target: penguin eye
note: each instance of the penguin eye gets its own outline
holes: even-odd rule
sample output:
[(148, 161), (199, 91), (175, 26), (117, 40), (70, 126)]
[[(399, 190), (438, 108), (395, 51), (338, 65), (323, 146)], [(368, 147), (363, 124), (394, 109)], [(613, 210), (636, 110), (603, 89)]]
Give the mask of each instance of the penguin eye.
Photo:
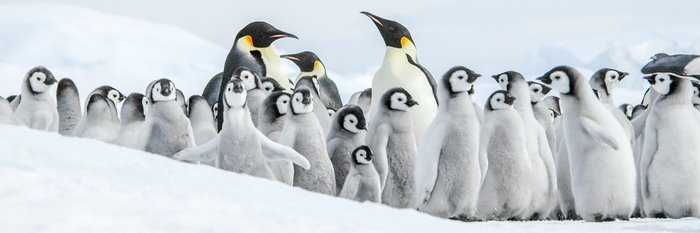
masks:
[(37, 77), (36, 80), (40, 81), (42, 79), (39, 77)]
[(401, 102), (403, 102), (403, 98), (398, 97), (400, 98), (396, 99)]
[(289, 102), (286, 100), (284, 100), (283, 103), (286, 104)]
[(535, 92), (539, 92), (539, 89), (534, 89), (533, 91)]
[(555, 76), (554, 78), (558, 80), (560, 79), (560, 76)]
[(666, 80), (664, 78), (660, 78), (659, 80), (660, 82), (664, 82)]
[(499, 98), (497, 98), (496, 101), (499, 102), (502, 100)]

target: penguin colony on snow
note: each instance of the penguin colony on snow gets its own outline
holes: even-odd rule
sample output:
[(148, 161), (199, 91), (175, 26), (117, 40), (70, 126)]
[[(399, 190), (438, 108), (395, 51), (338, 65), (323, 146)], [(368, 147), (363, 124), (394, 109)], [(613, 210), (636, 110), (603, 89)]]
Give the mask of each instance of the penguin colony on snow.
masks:
[[(491, 94), (483, 108), (473, 102), (474, 83), (481, 75), (463, 66), (455, 66), (436, 80), (417, 60), (417, 51), (409, 31), (399, 23), (363, 12), (372, 20), (386, 43), (386, 55), (369, 88), (358, 92), (343, 106), (335, 82), (328, 77), (323, 63), (312, 51), (280, 56), (272, 43), (277, 39), (297, 36), (279, 30), (264, 22), (252, 22), (237, 34), (222, 72), (211, 78), (202, 94), (188, 98), (168, 79), (155, 80), (147, 85), (145, 93), (133, 93), (127, 96), (109, 86), (98, 87), (86, 97), (82, 107), (75, 82), (67, 78), (58, 81), (46, 67), (38, 66), (28, 71), (22, 82), (20, 95), (0, 99), (0, 123), (24, 125), (33, 129), (57, 132), (63, 135), (90, 138), (142, 150), (180, 160), (278, 181), (312, 191), (359, 201), (379, 202), (397, 208), (410, 208), (441, 217), (468, 221), (483, 220), (517, 220), (582, 219), (586, 221), (627, 220), (631, 217), (700, 217), (700, 155), (700, 60), (700, 56), (656, 54), (642, 70), (651, 85), (640, 105), (623, 104), (618, 107), (613, 99), (613, 91), (629, 73), (607, 68), (601, 69), (588, 80), (572, 66), (557, 66), (538, 78), (540, 82), (528, 81), (519, 72), (509, 71), (492, 76), (502, 89)], [(293, 61), (301, 71), (295, 81), (289, 80), (281, 58)], [(57, 82), (56, 101), (48, 90)], [(551, 91), (558, 92), (558, 97), (546, 95)]]

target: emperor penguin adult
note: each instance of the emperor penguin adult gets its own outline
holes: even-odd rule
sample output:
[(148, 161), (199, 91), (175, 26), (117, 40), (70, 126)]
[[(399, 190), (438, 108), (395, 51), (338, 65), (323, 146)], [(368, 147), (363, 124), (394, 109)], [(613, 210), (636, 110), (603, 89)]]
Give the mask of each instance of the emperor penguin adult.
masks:
[[(314, 96), (311, 91), (305, 87), (295, 88), (288, 109), (289, 115), (280, 136), (279, 141), (282, 144), (290, 147), (307, 158), (311, 165), (311, 169), (305, 171), (298, 166), (294, 166), (293, 175), (293, 185), (311, 191), (334, 196), (337, 194), (333, 166), (326, 148), (325, 133), (314, 113)], [(288, 173), (282, 175), (288, 176)]]
[[(214, 108), (212, 107), (216, 105), (218, 110), (219, 91), (220, 93), (221, 85), (221, 81), (223, 76), (223, 72), (222, 72), (215, 74), (206, 85), (203, 91), (201, 96), (205, 98), (209, 104), (210, 108)], [(217, 113), (218, 115), (218, 111), (214, 111)]]
[(525, 130), (527, 142), (528, 153), (532, 166), (532, 184), (531, 218), (541, 220), (549, 216), (556, 203), (557, 189), (557, 180), (552, 152), (547, 139), (545, 130), (540, 125), (534, 116), (529, 87), (525, 79), (520, 73), (513, 71), (509, 71), (496, 75), (492, 76), (502, 88), (512, 94), (516, 99), (514, 104), (514, 108), (521, 116)]
[(397, 87), (388, 90), (376, 101), (381, 103), (378, 110), (370, 121), (366, 140), (374, 155), (373, 163), (379, 174), (382, 188), (382, 203), (398, 208), (413, 208), (415, 204), (415, 166), (417, 150), (413, 128), (414, 124), (410, 112), (417, 110), (411, 108), (419, 104), (405, 88)]
[(381, 193), (379, 176), (372, 162), (373, 155), (371, 149), (365, 145), (361, 145), (352, 151), (350, 155), (351, 165), (346, 179), (338, 196), (359, 202), (363, 202), (367, 201), (379, 203), (381, 200)]
[(562, 123), (571, 167), (572, 190), (575, 201), (575, 209), (577, 214), (586, 221), (607, 221), (617, 219), (627, 220), (636, 207), (635, 176), (635, 165), (630, 144), (625, 131), (613, 115), (596, 97), (591, 87), (585, 78), (574, 68), (567, 66), (557, 66), (538, 79), (556, 91), (560, 93), (561, 109), (563, 119)]
[(324, 63), (320, 59), (315, 53), (308, 51), (304, 51), (299, 53), (294, 54), (282, 55), (281, 57), (288, 59), (297, 65), (300, 70), (300, 72), (297, 77), (297, 82), (301, 77), (308, 76), (317, 76), (319, 83), (320, 100), (327, 108), (340, 109), (343, 104), (337, 87), (334, 81), (328, 77)]
[(182, 151), (175, 155), (174, 159), (189, 161), (208, 161), (214, 158), (217, 167), (229, 171), (269, 179), (275, 178), (267, 163), (268, 160), (279, 160), (290, 161), (305, 169), (310, 169), (309, 161), (291, 148), (275, 143), (260, 132), (253, 124), (250, 112), (247, 108), (247, 92), (241, 79), (236, 78), (229, 81), (225, 86), (223, 99), (226, 108), (224, 126), (216, 138), (202, 145)]
[[(438, 107), (437, 86), (430, 72), (418, 62), (416, 47), (410, 33), (407, 28), (397, 22), (379, 17), (368, 12), (360, 12), (370, 18), (378, 29), (386, 45), (386, 50), (384, 60), (378, 71), (376, 72), (372, 81), (372, 96), (376, 97), (380, 97), (390, 89), (396, 87), (404, 88), (407, 92), (411, 94), (420, 105), (416, 106), (409, 114), (413, 120), (413, 129), (416, 142), (420, 142), (428, 127), (438, 111)], [(369, 115), (372, 119), (377, 115), (384, 103), (376, 99), (372, 101)]]
[(258, 124), (258, 116), (263, 104), (264, 99), (268, 96), (266, 91), (262, 89), (262, 84), (260, 78), (254, 73), (244, 67), (239, 67), (234, 73), (234, 79), (240, 79), (245, 88), (247, 93), (246, 104), (246, 108), (250, 111), (251, 117), (256, 128)]
[(487, 155), (479, 155), (479, 136), (480, 126), (478, 117), (468, 91), (472, 88), (473, 82), (481, 75), (463, 66), (457, 66), (450, 69), (443, 75), (438, 84), (438, 93), (440, 104), (438, 113), (426, 132), (429, 137), (424, 137), (418, 146), (418, 152), (420, 156), (416, 158), (416, 203), (418, 210), (440, 217), (474, 220), (476, 215), (477, 199), (480, 188), (487, 169)]
[(73, 136), (85, 138), (91, 138), (110, 143), (115, 140), (119, 133), (120, 121), (117, 115), (115, 103), (107, 97), (98, 93), (96, 93), (89, 96), (86, 102), (86, 107), (85, 114), (73, 132)]
[(56, 95), (57, 101), (57, 108), (59, 115), (59, 132), (61, 135), (68, 136), (72, 135), (74, 130), (82, 118), (82, 112), (78, 90), (74, 82), (69, 78), (63, 78), (58, 82)]
[(483, 220), (520, 220), (529, 218), (530, 212), (531, 189), (530, 184), (531, 162), (528, 156), (523, 122), (519, 114), (513, 109), (513, 105), (516, 100), (511, 94), (503, 90), (499, 90), (491, 94), (486, 103), (484, 109), (485, 118), (480, 133), (480, 153), (486, 155), (488, 159), (488, 167), (485, 178), (480, 190), (477, 216)]
[(618, 86), (620, 81), (630, 73), (608, 68), (604, 68), (597, 71), (589, 80), (590, 85), (597, 94), (598, 97), (608, 109), (616, 118), (621, 125), (622, 125), (630, 139), (630, 143), (634, 146), (634, 142), (635, 134), (633, 125), (627, 118), (624, 113), (620, 112), (615, 104), (613, 94), (614, 89)]
[(14, 117), (14, 112), (12, 109), (9, 101), (2, 97), (0, 97), (0, 124), (7, 124), (12, 125), (16, 124), (16, 121)]
[[(291, 85), (288, 81), (288, 75), (283, 62), (275, 47), (272, 43), (281, 38), (298, 38), (294, 35), (280, 30), (266, 22), (256, 21), (247, 25), (238, 32), (236, 36), (232, 47), (225, 61), (224, 70), (220, 80), (213, 79), (208, 82), (212, 82), (227, 83), (233, 77), (234, 71), (240, 67), (245, 67), (260, 77), (271, 77), (277, 80), (280, 85), (287, 90), (290, 90)], [(223, 101), (218, 101), (219, 107), (217, 116), (218, 128), (220, 129), (223, 123)], [(224, 85), (219, 85), (220, 89), (217, 94), (221, 100), (223, 91)], [(210, 85), (206, 86), (217, 86), (214, 84)]]
[[(291, 101), (291, 94), (280, 91), (271, 93), (264, 101), (262, 110), (259, 116), (258, 123), (258, 129), (266, 136), (273, 141), (278, 142), (286, 121), (289, 108), (288, 106)], [(293, 181), (293, 166), (291, 163), (284, 161), (270, 161), (268, 163), (272, 170), (277, 180), (287, 184), (292, 185)]]
[(52, 73), (46, 68), (42, 66), (38, 66), (29, 70), (23, 79), (21, 93), (21, 99), (14, 113), (16, 120), (19, 124), (33, 129), (46, 131), (57, 132), (59, 125), (59, 117), (55, 100), (52, 97), (49, 92), (50, 87), (57, 82)]
[(155, 81), (151, 84), (147, 96), (151, 103), (150, 107), (146, 112), (145, 120), (139, 132), (138, 140), (140, 144), (137, 148), (148, 152), (165, 156), (172, 157), (175, 153), (194, 146), (195, 144), (194, 136), (190, 121), (182, 110), (179, 103), (176, 100), (176, 88), (173, 82), (168, 79), (163, 78)]
[(346, 177), (350, 172), (353, 157), (349, 155), (358, 147), (365, 143), (366, 129), (367, 123), (361, 108), (355, 105), (346, 105), (338, 111), (333, 119), (330, 131), (328, 133), (326, 138), (327, 150), (333, 164), (335, 175), (337, 191), (340, 192), (345, 182)]
[[(697, 151), (700, 147), (698, 136), (700, 114), (693, 106), (693, 88), (689, 77), (684, 77), (680, 67), (674, 69), (673, 65), (682, 66), (674, 61), (662, 61), (673, 57), (654, 59), (642, 69), (643, 73), (657, 72), (656, 75), (647, 76), (647, 79), (654, 89), (661, 95), (650, 108), (644, 134), (644, 147), (642, 153), (640, 175), (644, 212), (650, 217), (668, 216), (672, 218), (695, 217), (700, 217), (700, 185), (692, 179), (700, 174), (697, 169), (700, 164), (700, 160), (697, 156)], [(659, 63), (668, 62), (666, 67), (659, 66)]]
[(556, 153), (556, 134), (555, 129), (553, 125), (553, 121), (551, 117), (551, 111), (546, 104), (542, 101), (547, 94), (551, 91), (551, 88), (537, 82), (532, 81), (528, 81), (532, 106), (534, 115), (536, 119), (545, 131), (547, 139), (553, 158)]
[[(323, 129), (324, 133), (327, 134), (331, 127), (331, 119), (328, 114), (327, 108), (322, 101), (313, 101), (313, 114), (317, 117), (320, 124)], [(314, 100), (320, 100), (320, 85), (317, 76), (305, 76), (300, 78), (296, 83), (295, 89), (303, 87), (309, 89)]]
[(117, 145), (133, 148), (136, 148), (138, 144), (139, 131), (145, 120), (145, 115), (150, 105), (150, 100), (142, 94), (138, 93), (131, 93), (125, 100), (121, 108), (120, 115), (121, 122), (118, 135), (113, 143)]
[(188, 113), (188, 117), (191, 123), (194, 135), (196, 145), (201, 145), (208, 142), (214, 138), (215, 138), (218, 133), (214, 116), (212, 110), (204, 97), (196, 95), (189, 97)]

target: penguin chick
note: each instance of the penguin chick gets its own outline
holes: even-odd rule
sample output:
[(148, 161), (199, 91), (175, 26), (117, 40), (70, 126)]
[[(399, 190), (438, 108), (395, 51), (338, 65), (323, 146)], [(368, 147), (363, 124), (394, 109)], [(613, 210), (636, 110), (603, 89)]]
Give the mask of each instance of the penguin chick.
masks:
[[(305, 76), (298, 79), (294, 90), (304, 87), (310, 90), (312, 95), (315, 100), (320, 100), (320, 85), (317, 76)], [(323, 129), (324, 134), (330, 130), (331, 124), (331, 120), (327, 113), (326, 106), (320, 101), (313, 101), (314, 106), (313, 107), (314, 111), (314, 115), (317, 117), (320, 124)]]
[(194, 135), (196, 145), (201, 145), (208, 142), (214, 138), (218, 133), (216, 127), (215, 119), (212, 110), (204, 97), (196, 95), (189, 97), (188, 113), (188, 117), (191, 123)]
[(619, 104), (618, 109), (629, 119), (627, 120), (631, 120), (633, 118), (633, 114), (634, 106), (630, 105), (632, 104), (625, 103), (620, 105)]
[[(259, 116), (258, 129), (271, 140), (278, 142), (287, 118), (288, 106), (292, 96), (288, 93), (279, 91), (271, 93), (264, 101), (262, 110)], [(278, 161), (276, 162), (268, 162), (269, 165), (278, 181), (291, 185), (293, 182), (293, 166), (291, 163), (283, 161)]]
[(122, 106), (120, 114), (121, 122), (119, 132), (117, 137), (114, 141), (114, 144), (132, 148), (136, 148), (139, 143), (138, 142), (139, 131), (145, 120), (145, 115), (150, 105), (150, 100), (142, 94), (138, 93), (130, 93)]
[(261, 80), (262, 88), (268, 95), (272, 94), (273, 92), (284, 91), (286, 90), (273, 78), (269, 77), (266, 77)]
[(101, 94), (96, 93), (91, 95), (87, 101), (85, 116), (83, 117), (73, 133), (73, 136), (79, 137), (96, 139), (105, 142), (111, 142), (118, 136), (120, 123), (114, 106), (114, 102)]
[(241, 67), (234, 72), (234, 79), (240, 79), (245, 88), (247, 92), (246, 105), (247, 109), (250, 111), (253, 122), (257, 128), (259, 116), (258, 116), (263, 104), (264, 99), (268, 96), (267, 92), (262, 89), (260, 80), (253, 72), (243, 67)]
[(19, 102), (14, 112), (15, 119), (20, 124), (33, 129), (54, 132), (58, 132), (59, 118), (56, 103), (49, 93), (51, 86), (57, 82), (52, 73), (46, 68), (42, 66), (38, 66), (29, 70), (23, 80), (22, 85), (21, 100), (19, 96), (14, 100)]
[(326, 138), (327, 150), (334, 168), (337, 192), (340, 192), (345, 182), (346, 177), (351, 167), (352, 157), (347, 156), (358, 147), (364, 144), (366, 131), (366, 120), (361, 108), (355, 105), (346, 105), (337, 113), (332, 122), (331, 128)]
[(372, 162), (373, 154), (369, 147), (365, 145), (362, 145), (353, 150), (350, 154), (351, 166), (348, 173), (339, 195), (341, 197), (360, 202), (368, 201), (377, 203), (381, 201), (381, 193), (379, 176)]
[(63, 78), (58, 83), (57, 91), (56, 95), (57, 99), (57, 108), (59, 115), (59, 132), (61, 135), (68, 136), (72, 135), (74, 130), (82, 118), (82, 114), (79, 93), (75, 84), (70, 78)]

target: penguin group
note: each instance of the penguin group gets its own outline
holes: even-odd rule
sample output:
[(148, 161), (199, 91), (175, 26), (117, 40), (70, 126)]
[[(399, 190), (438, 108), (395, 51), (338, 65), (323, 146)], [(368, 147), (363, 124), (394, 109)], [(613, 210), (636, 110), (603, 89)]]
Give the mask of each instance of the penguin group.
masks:
[[(602, 68), (587, 79), (576, 68), (558, 65), (534, 80), (516, 71), (507, 71), (490, 76), (502, 89), (491, 93), (482, 107), (474, 101), (475, 83), (482, 75), (465, 66), (455, 66), (436, 78), (418, 61), (416, 45), (408, 29), (399, 23), (362, 11), (377, 28), (386, 47), (384, 60), (367, 89), (359, 90), (344, 105), (338, 90), (318, 55), (310, 51), (280, 55), (272, 43), (280, 38), (299, 38), (261, 21), (250, 23), (236, 34), (222, 72), (213, 75), (200, 95), (185, 96), (169, 78), (161, 78), (145, 83), (145, 92), (126, 95), (111, 86), (97, 87), (81, 101), (76, 83), (68, 78), (57, 80), (49, 69), (39, 66), (30, 69), (21, 81), (21, 94), (0, 99), (0, 124), (13, 124), (74, 137), (88, 138), (148, 152), (198, 166), (202, 165), (276, 181), (310, 191), (357, 201), (381, 203), (392, 207), (414, 209), (437, 217), (468, 221), (578, 220), (601, 221), (627, 220), (633, 217), (668, 218), (700, 217), (700, 183), (695, 179), (700, 173), (700, 55), (657, 53), (641, 70), (650, 86), (639, 105), (615, 103), (612, 92), (629, 73), (610, 68)], [(284, 58), (296, 65), (301, 72), (292, 79), (285, 69)], [(49, 92), (57, 82), (55, 99)]]

